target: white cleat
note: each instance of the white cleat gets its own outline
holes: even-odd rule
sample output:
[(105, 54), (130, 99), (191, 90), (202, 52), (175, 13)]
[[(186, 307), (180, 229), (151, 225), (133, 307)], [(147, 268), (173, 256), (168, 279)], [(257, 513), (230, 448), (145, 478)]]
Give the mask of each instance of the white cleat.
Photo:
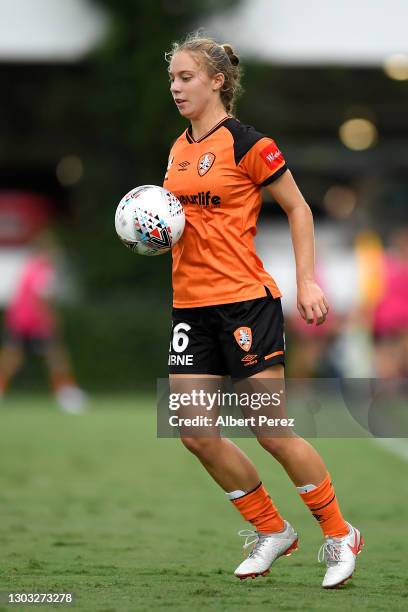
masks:
[(243, 548), (245, 549), (254, 544), (253, 548), (249, 555), (237, 568), (234, 573), (240, 580), (250, 577), (254, 578), (260, 575), (265, 576), (269, 573), (269, 569), (273, 562), (281, 556), (289, 556), (292, 552), (298, 548), (298, 535), (286, 520), (284, 531), (274, 533), (266, 534), (251, 530), (242, 530), (238, 532), (240, 536), (247, 537)]
[(364, 545), (364, 541), (359, 531), (347, 522), (349, 529), (349, 534), (341, 538), (327, 537), (325, 542), (321, 547), (318, 554), (318, 562), (326, 561), (327, 570), (322, 583), (323, 588), (329, 589), (339, 587), (352, 577), (355, 568), (356, 558)]
[(56, 399), (62, 411), (69, 414), (76, 415), (81, 415), (86, 411), (87, 399), (87, 394), (78, 387), (74, 385), (66, 385), (58, 390), (56, 393)]

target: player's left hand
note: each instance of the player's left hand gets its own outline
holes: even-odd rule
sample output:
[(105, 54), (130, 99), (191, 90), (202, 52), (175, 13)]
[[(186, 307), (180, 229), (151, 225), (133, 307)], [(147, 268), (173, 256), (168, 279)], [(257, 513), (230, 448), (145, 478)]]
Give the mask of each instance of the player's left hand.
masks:
[(318, 284), (314, 281), (307, 280), (298, 283), (297, 294), (297, 307), (303, 319), (309, 324), (314, 324), (319, 325), (323, 324), (326, 319), (329, 308), (329, 305), (325, 296)]

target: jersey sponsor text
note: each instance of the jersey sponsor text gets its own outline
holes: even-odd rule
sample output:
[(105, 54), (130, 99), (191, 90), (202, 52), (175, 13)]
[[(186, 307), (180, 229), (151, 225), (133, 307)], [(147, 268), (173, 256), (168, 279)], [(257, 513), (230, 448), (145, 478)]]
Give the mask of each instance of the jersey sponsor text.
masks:
[(200, 206), (209, 207), (219, 207), (221, 203), (221, 198), (217, 195), (212, 196), (210, 191), (205, 192), (200, 192), (196, 194), (188, 195), (179, 195), (178, 198), (182, 205), (191, 204), (195, 204)]

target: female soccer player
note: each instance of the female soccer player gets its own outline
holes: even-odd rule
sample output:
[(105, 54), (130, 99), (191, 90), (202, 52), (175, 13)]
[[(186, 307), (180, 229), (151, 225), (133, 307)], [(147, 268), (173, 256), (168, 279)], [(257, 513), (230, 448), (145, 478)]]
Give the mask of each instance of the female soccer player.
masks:
[(55, 397), (62, 410), (71, 414), (81, 414), (86, 404), (86, 395), (76, 384), (67, 351), (62, 342), (54, 301), (57, 277), (56, 248), (51, 233), (45, 232), (36, 236), (31, 245), (32, 253), (28, 256), (19, 279), (16, 284), (15, 291), (5, 311), (5, 338), (0, 350), (0, 401), (5, 394), (12, 380), (22, 366), (26, 351), (39, 355), (45, 359)]
[[(324, 324), (329, 305), (314, 276), (314, 243), (312, 213), (297, 186), (280, 150), (272, 139), (239, 122), (232, 114), (235, 97), (240, 87), (239, 61), (231, 46), (217, 44), (214, 40), (191, 35), (183, 43), (175, 43), (167, 56), (172, 95), (179, 113), (191, 123), (175, 142), (170, 152), (164, 186), (176, 195), (185, 206), (186, 222), (184, 234), (173, 250), (173, 334), (170, 349), (170, 382), (173, 388), (187, 377), (204, 377), (217, 383), (227, 374), (234, 380), (283, 379), (285, 349), (280, 291), (256, 254), (253, 241), (261, 200), (261, 188), (266, 187), (288, 216), (296, 261), (297, 305), (302, 317), (310, 324)], [(229, 440), (218, 436), (206, 437), (182, 436), (183, 443), (195, 455), (245, 519), (251, 522), (256, 530), (249, 533), (245, 547), (253, 543), (253, 550), (234, 572), (240, 579), (267, 574), (274, 560), (297, 548), (298, 536), (290, 524), (284, 520), (263, 486), (255, 466), (243, 452)], [(280, 437), (258, 437), (259, 443), (283, 466), (304, 502), (319, 523), (326, 538), (318, 557), (328, 564), (322, 587), (334, 589), (352, 576), (357, 555), (363, 544), (360, 532), (343, 519), (324, 461), (310, 444), (296, 435)]]

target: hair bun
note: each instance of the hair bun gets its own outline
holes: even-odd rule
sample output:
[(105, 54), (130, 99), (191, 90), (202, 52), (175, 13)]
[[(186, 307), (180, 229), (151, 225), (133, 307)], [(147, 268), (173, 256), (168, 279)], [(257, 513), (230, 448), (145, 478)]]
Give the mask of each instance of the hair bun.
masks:
[(239, 63), (239, 59), (237, 55), (235, 54), (233, 49), (231, 45), (226, 43), (221, 45), (228, 56), (228, 57), (230, 61), (233, 66), (237, 66)]

